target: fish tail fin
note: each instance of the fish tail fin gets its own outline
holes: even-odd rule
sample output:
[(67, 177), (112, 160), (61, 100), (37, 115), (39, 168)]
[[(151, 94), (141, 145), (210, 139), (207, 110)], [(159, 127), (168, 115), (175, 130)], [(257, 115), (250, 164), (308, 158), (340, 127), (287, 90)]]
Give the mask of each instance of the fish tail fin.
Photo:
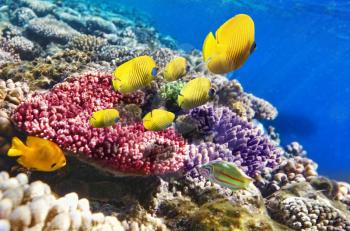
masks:
[(21, 156), (23, 155), (26, 148), (27, 148), (26, 146), (19, 138), (15, 137), (12, 140), (12, 144), (10, 149), (9, 150), (7, 154), (9, 156)]
[(203, 45), (202, 52), (203, 50), (203, 58), (204, 62), (207, 62), (209, 58), (211, 58), (217, 51), (218, 45), (214, 36), (212, 32), (210, 32), (206, 37), (204, 42)]

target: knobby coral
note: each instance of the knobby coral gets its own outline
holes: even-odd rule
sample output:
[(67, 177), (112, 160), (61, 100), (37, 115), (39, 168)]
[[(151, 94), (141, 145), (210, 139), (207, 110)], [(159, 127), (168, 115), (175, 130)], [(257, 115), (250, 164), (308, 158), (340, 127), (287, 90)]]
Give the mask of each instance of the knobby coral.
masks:
[(106, 216), (101, 213), (95, 213), (91, 212), (89, 201), (85, 198), (79, 199), (77, 193), (71, 193), (67, 194), (63, 197), (57, 198), (51, 190), (50, 186), (40, 181), (36, 181), (29, 184), (27, 176), (23, 173), (19, 174), (15, 177), (9, 177), (8, 172), (0, 172), (0, 192), (1, 196), (0, 205), (0, 230), (4, 231), (15, 230), (103, 230), (107, 231), (112, 230), (130, 230), (134, 227), (138, 228), (138, 223), (120, 222), (115, 216)]
[(75, 153), (81, 153), (85, 156), (115, 170), (128, 173), (147, 174), (158, 174), (175, 171), (181, 168), (187, 157), (185, 140), (171, 128), (160, 132), (146, 131), (141, 123), (132, 123), (127, 125), (117, 124), (109, 128), (101, 129), (91, 127), (88, 121), (93, 112), (101, 109), (117, 107), (118, 103), (132, 103), (140, 105), (143, 101), (144, 93), (138, 92), (127, 95), (123, 95), (113, 90), (111, 84), (111, 76), (97, 73), (86, 75), (57, 85), (50, 91), (46, 93), (38, 93), (34, 94), (17, 108), (12, 117), (19, 128), (31, 134), (52, 140), (66, 149)]

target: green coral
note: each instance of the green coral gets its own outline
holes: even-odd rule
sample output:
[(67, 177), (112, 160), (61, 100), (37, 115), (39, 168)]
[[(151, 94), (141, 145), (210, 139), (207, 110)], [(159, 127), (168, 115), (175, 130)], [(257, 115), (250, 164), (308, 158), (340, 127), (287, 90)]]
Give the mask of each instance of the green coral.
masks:
[(177, 98), (180, 93), (181, 90), (185, 84), (184, 82), (180, 81), (176, 81), (174, 82), (170, 82), (160, 87), (160, 89), (159, 94), (162, 99), (168, 101), (175, 103), (176, 103)]

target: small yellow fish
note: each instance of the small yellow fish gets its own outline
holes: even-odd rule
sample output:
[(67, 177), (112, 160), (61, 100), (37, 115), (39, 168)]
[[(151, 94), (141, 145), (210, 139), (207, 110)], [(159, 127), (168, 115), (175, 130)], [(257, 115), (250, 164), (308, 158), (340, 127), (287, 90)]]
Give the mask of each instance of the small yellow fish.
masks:
[(208, 101), (210, 100), (210, 98), (214, 96), (215, 92), (215, 91), (212, 87), (211, 89), (211, 84), (210, 80), (204, 77), (198, 77), (188, 82), (182, 89), (179, 95), (177, 100), (178, 104), (181, 108), (186, 110), (194, 108), (204, 104)]
[(226, 21), (216, 32), (215, 38), (212, 32), (208, 34), (203, 44), (203, 56), (204, 62), (206, 62), (209, 70), (216, 74), (224, 74), (235, 70), (241, 67), (243, 64), (254, 51), (256, 47), (254, 22), (249, 15), (243, 14), (239, 14)]
[(115, 91), (118, 91), (122, 93), (130, 93), (137, 90), (149, 85), (152, 82), (153, 78), (157, 76), (158, 68), (155, 62), (152, 57), (148, 56), (141, 56), (132, 59), (124, 63), (115, 69), (113, 73), (112, 83)]
[(145, 115), (143, 119), (143, 124), (146, 129), (152, 131), (159, 131), (167, 128), (171, 125), (175, 118), (175, 114), (171, 112), (165, 110), (159, 109), (155, 109)]
[(105, 110), (100, 110), (93, 113), (89, 121), (90, 125), (95, 128), (102, 128), (109, 127), (113, 125), (118, 122), (120, 118), (119, 113), (119, 111), (115, 109), (103, 109)]
[(189, 66), (187, 65), (187, 61), (185, 58), (181, 57), (176, 57), (167, 64), (164, 70), (164, 74), (163, 75), (166, 80), (170, 82), (171, 81), (175, 81), (180, 78), (184, 76), (189, 70)]
[(59, 146), (53, 142), (48, 140), (32, 136), (28, 136), (25, 145), (19, 138), (15, 137), (12, 140), (12, 145), (8, 152), (8, 156), (20, 156), (17, 160), (18, 163), (27, 168), (39, 171), (48, 172), (54, 171), (65, 166), (66, 164), (66, 159), (63, 152)]

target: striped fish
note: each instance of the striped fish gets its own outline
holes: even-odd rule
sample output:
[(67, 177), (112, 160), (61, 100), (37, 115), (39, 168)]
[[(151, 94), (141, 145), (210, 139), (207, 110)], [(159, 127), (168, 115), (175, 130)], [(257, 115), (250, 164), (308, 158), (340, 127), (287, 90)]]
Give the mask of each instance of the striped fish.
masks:
[(211, 84), (210, 80), (204, 77), (198, 77), (188, 82), (181, 90), (177, 100), (179, 106), (183, 109), (188, 110), (199, 106), (204, 104), (210, 100), (210, 98), (214, 96), (215, 92), (215, 91), (212, 87), (211, 89)]
[(116, 69), (113, 73), (112, 83), (115, 91), (118, 91), (122, 93), (130, 93), (137, 90), (149, 85), (152, 82), (153, 78), (157, 76), (158, 69), (155, 62), (152, 57), (148, 56), (139, 56), (124, 63), (118, 67)]
[(204, 62), (206, 62), (209, 70), (216, 74), (225, 74), (240, 68), (248, 58), (254, 51), (256, 47), (254, 22), (250, 16), (245, 14), (238, 14), (227, 21), (216, 31), (215, 38), (212, 32), (208, 34), (203, 44), (203, 56)]
[(94, 112), (89, 120), (90, 125), (95, 128), (103, 128), (112, 126), (119, 121), (120, 117), (119, 115), (119, 111), (115, 109), (103, 109), (105, 110), (101, 110)]
[(159, 131), (167, 128), (171, 125), (175, 118), (175, 114), (171, 112), (165, 110), (159, 109), (155, 109), (145, 115), (143, 119), (143, 123), (144, 127), (148, 130), (155, 131)]
[(228, 188), (234, 191), (244, 189), (242, 190), (247, 190), (253, 179), (248, 176), (234, 164), (226, 161), (220, 160), (215, 160), (217, 161), (212, 161), (207, 164), (201, 166), (199, 169), (200, 174), (212, 182)]
[(166, 65), (163, 76), (168, 82), (175, 81), (183, 76), (188, 72), (189, 68), (188, 64), (187, 66), (187, 61), (185, 58), (181, 57), (177, 57), (173, 59)]

